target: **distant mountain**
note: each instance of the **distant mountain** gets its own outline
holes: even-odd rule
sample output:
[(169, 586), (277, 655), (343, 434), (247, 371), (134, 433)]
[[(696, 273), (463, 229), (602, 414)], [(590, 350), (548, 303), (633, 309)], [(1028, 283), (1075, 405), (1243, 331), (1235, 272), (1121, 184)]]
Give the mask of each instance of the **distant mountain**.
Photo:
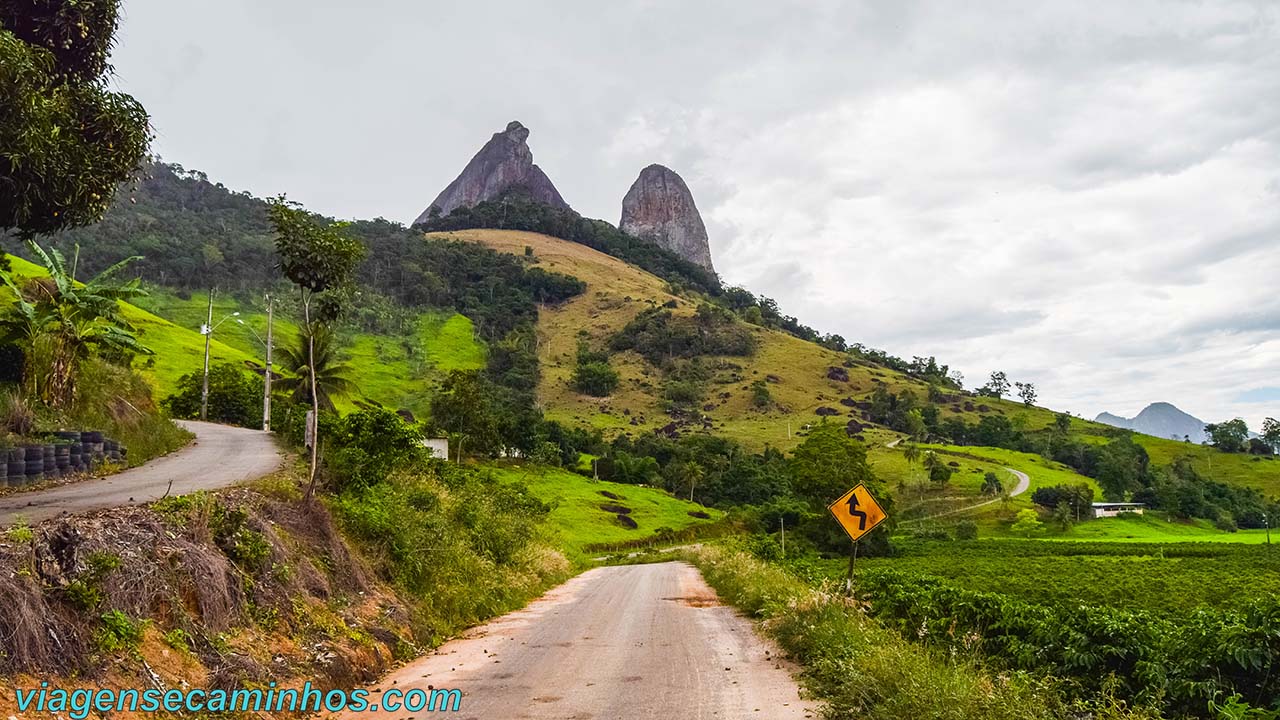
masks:
[(1133, 418), (1126, 418), (1105, 412), (1097, 416), (1096, 421), (1104, 424), (1133, 430), (1151, 436), (1181, 440), (1188, 436), (1193, 443), (1202, 443), (1205, 439), (1204, 428), (1205, 422), (1189, 414), (1166, 402), (1157, 402), (1149, 405)]

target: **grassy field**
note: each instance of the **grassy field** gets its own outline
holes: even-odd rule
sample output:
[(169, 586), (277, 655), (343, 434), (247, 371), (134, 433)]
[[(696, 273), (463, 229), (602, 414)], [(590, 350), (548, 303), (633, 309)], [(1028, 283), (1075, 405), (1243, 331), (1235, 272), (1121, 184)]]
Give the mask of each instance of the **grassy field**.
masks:
[[(476, 339), (471, 321), (458, 313), (430, 312), (417, 315), (412, 334), (402, 336), (380, 335), (340, 329), (339, 336), (348, 363), (353, 369), (352, 378), (361, 392), (358, 397), (340, 399), (337, 404), (342, 412), (354, 410), (356, 399), (371, 400), (392, 409), (406, 408), (421, 416), (426, 416), (431, 395), (443, 374), (452, 371), (484, 368), (486, 357), (484, 345)], [(265, 308), (260, 301), (246, 302), (228, 295), (214, 297), (214, 323), (235, 313), (241, 313), (220, 325), (215, 336), (228, 347), (260, 362), (267, 323)], [(150, 297), (139, 302), (178, 326), (198, 328), (207, 319), (207, 297), (197, 296), (183, 298), (166, 289), (153, 289)], [(278, 311), (275, 316), (274, 340), (277, 347), (290, 343), (298, 334), (298, 325), (291, 321), (287, 311)], [(162, 395), (170, 392), (170, 386), (158, 382)]]
[[(896, 557), (859, 559), (857, 573), (871, 573), (886, 569), (922, 574), (945, 579), (949, 584), (972, 590), (997, 592), (1037, 603), (1090, 604), (1176, 616), (1200, 608), (1220, 609), (1246, 606), (1258, 597), (1280, 593), (1280, 547), (1225, 545), (1164, 545), (1155, 537), (1140, 542), (1110, 543), (1051, 543), (1023, 540), (960, 542), (900, 542)], [(826, 561), (827, 574), (833, 578), (843, 577), (846, 567), (844, 561)]]
[[(569, 386), (578, 340), (585, 335), (597, 348), (643, 310), (674, 301), (676, 314), (693, 314), (698, 299), (674, 296), (664, 280), (586, 246), (535, 233), (495, 230), (469, 230), (440, 234), (449, 238), (480, 243), (503, 252), (522, 255), (530, 248), (540, 267), (573, 275), (587, 283), (587, 292), (559, 306), (542, 308), (538, 325), (542, 378), (538, 390), (540, 404), (550, 418), (603, 430), (608, 434), (638, 434), (661, 427), (671, 420), (663, 411), (660, 373), (631, 351), (616, 356), (610, 361), (622, 379), (618, 389), (609, 398), (594, 398), (577, 393)], [(923, 382), (886, 368), (862, 366), (848, 368), (849, 382), (828, 379), (827, 368), (843, 364), (844, 355), (777, 331), (752, 327), (760, 346), (753, 357), (710, 358), (719, 367), (707, 397), (714, 433), (737, 440), (753, 452), (768, 446), (789, 450), (804, 439), (807, 425), (821, 420), (815, 411), (822, 406), (837, 411), (828, 421), (846, 423), (856, 412), (838, 402), (842, 399), (865, 400), (879, 384), (895, 392), (910, 389), (923, 399), (928, 389)], [(1157, 464), (1167, 464), (1181, 454), (1193, 454), (1197, 468), (1213, 479), (1254, 487), (1280, 497), (1280, 462), (1223, 454), (1211, 449), (1137, 435)], [(972, 398), (971, 410), (962, 403), (940, 404), (941, 418), (960, 417), (972, 424), (988, 413), (1006, 416), (1015, 428), (1031, 432), (1053, 425), (1056, 412), (1008, 400)], [(983, 450), (983, 457), (1027, 472), (1034, 478), (1032, 487), (1080, 477), (1056, 464), (1047, 464), (1030, 456), (1010, 458), (1001, 450)], [(1071, 434), (1086, 442), (1105, 443), (1115, 428), (1073, 417)], [(753, 406), (749, 385), (756, 380), (765, 380), (775, 405), (763, 411)], [(873, 431), (867, 434), (871, 458), (887, 471), (902, 474), (877, 446), (883, 444)]]
[[(697, 301), (672, 295), (663, 280), (586, 246), (535, 233), (495, 230), (468, 230), (439, 234), (444, 237), (480, 243), (503, 252), (523, 255), (528, 246), (537, 259), (536, 266), (573, 275), (587, 283), (587, 292), (561, 305), (542, 309), (538, 325), (542, 379), (538, 389), (540, 402), (551, 418), (610, 431), (634, 434), (659, 428), (671, 421), (662, 410), (660, 375), (631, 351), (614, 357), (612, 363), (622, 379), (617, 391), (609, 398), (593, 398), (577, 393), (569, 386), (578, 340), (583, 332), (597, 348), (643, 310), (674, 301), (676, 314), (693, 314)], [(803, 440), (806, 425), (821, 420), (815, 410), (825, 406), (838, 412), (828, 421), (845, 423), (852, 417), (850, 409), (838, 403), (843, 398), (865, 399), (878, 384), (896, 391), (909, 387), (923, 398), (927, 392), (926, 383), (885, 368), (859, 366), (848, 368), (849, 382), (828, 379), (827, 368), (842, 365), (846, 356), (775, 330), (751, 327), (760, 345), (754, 356), (711, 358), (719, 367), (707, 395), (715, 433), (735, 439), (754, 452), (768, 445), (787, 450)], [(1016, 423), (1029, 428), (1048, 426), (1054, 419), (1051, 411), (1002, 400), (982, 399), (989, 412), (1009, 415)], [(762, 412), (753, 405), (749, 384), (765, 379), (775, 406)], [(944, 407), (944, 417), (963, 414), (976, 423), (978, 415), (956, 405)]]
[[(534, 495), (554, 507), (548, 523), (556, 537), (557, 543), (572, 553), (580, 553), (583, 547), (590, 544), (628, 541), (650, 536), (662, 527), (678, 530), (701, 523), (709, 523), (724, 516), (720, 512), (678, 499), (658, 489), (593, 480), (561, 469), (509, 464), (496, 464), (487, 467), (499, 480), (507, 482), (517, 481), (525, 483)], [(618, 505), (632, 510), (628, 515), (638, 525), (634, 529), (623, 526), (617, 518), (617, 513), (602, 509), (602, 505)], [(692, 517), (689, 513), (700, 511), (710, 514), (711, 520)], [(617, 499), (604, 496), (603, 491), (617, 495)]]
[[(193, 326), (179, 326), (140, 307), (123, 303), (123, 314), (137, 329), (142, 344), (153, 350), (156, 355), (137, 359), (134, 365), (154, 384), (156, 398), (160, 399), (172, 393), (182, 375), (200, 371), (203, 365), (204, 337), (198, 332), (199, 320)], [(240, 362), (254, 359), (253, 353), (230, 343), (225, 343), (215, 336), (210, 349), (212, 362)], [(42, 268), (15, 256), (8, 256), (17, 277), (36, 277), (45, 275)]]

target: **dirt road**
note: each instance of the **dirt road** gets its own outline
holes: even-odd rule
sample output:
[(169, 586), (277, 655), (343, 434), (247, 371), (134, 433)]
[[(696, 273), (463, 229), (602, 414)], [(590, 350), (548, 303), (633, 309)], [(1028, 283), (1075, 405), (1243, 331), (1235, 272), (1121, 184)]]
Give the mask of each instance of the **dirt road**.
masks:
[[(696, 569), (684, 563), (673, 563), (601, 568), (584, 573), (522, 610), (497, 619), (383, 679), (375, 689), (459, 689), (463, 695), (457, 717), (481, 720), (642, 720), (677, 718), (684, 720), (789, 720), (817, 716), (813, 706), (800, 699), (797, 687), (772, 646), (757, 637), (749, 622), (719, 603)], [(429, 716), (426, 712), (383, 711), (347, 716), (364, 720)], [(372, 700), (382, 709), (382, 697), (374, 692)]]
[(269, 433), (196, 421), (177, 421), (196, 435), (196, 440), (188, 447), (135, 468), (113, 475), (38, 491), (19, 493), (0, 498), (0, 525), (8, 525), (20, 518), (31, 524), (65, 513), (75, 513), (122, 505), (144, 503), (163, 497), (167, 491), (174, 495), (186, 494), (197, 490), (218, 488), (265, 475), (277, 469), (284, 458)]

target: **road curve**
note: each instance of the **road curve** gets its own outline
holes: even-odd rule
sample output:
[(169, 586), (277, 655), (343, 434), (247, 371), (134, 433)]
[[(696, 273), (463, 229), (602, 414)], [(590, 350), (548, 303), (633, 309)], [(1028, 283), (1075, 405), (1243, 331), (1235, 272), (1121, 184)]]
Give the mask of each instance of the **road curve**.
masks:
[(114, 475), (30, 492), (22, 492), (0, 498), (0, 525), (8, 525), (19, 519), (32, 524), (66, 513), (77, 513), (123, 505), (145, 503), (161, 498), (166, 494), (179, 495), (201, 490), (216, 489), (269, 474), (281, 465), (284, 457), (268, 432), (194, 421), (176, 421), (197, 436), (195, 441), (183, 449)]
[(385, 710), (380, 692), (393, 687), (405, 693), (414, 688), (459, 689), (463, 694), (458, 717), (479, 720), (588, 720), (651, 720), (655, 718), (680, 718), (684, 720), (789, 720), (815, 717), (815, 707), (800, 699), (798, 689), (773, 647), (756, 636), (750, 622), (719, 602), (694, 567), (684, 563), (668, 563), (598, 568), (574, 578), (521, 611), (498, 618), (393, 673), (374, 686), (370, 699), (380, 710), (344, 716), (353, 720), (385, 720), (430, 714)]

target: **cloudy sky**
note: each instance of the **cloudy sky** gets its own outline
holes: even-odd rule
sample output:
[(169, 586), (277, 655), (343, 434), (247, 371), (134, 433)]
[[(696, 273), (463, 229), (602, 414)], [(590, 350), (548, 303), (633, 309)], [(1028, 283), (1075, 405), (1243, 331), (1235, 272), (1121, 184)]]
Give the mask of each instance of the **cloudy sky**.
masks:
[(994, 368), (1039, 386), (1042, 404), (1090, 416), (1104, 410), (1131, 416), (1150, 401), (1167, 400), (1207, 420), (1280, 414), (1280, 4), (1273, 2), (837, 2), (649, 1), (423, 3), (408, 0), (126, 1), (115, 62), (119, 87), (136, 95), (152, 113), (162, 156), (261, 196), (285, 191), (313, 209), (337, 216), (412, 220), (493, 132), (517, 118), (530, 128), (534, 156), (575, 209), (616, 223), (622, 197), (642, 166), (658, 161), (680, 172), (691, 187), (709, 227), (714, 261), (725, 280), (777, 299), (786, 311), (815, 327), (907, 357), (931, 354), (961, 370), (974, 387)]

